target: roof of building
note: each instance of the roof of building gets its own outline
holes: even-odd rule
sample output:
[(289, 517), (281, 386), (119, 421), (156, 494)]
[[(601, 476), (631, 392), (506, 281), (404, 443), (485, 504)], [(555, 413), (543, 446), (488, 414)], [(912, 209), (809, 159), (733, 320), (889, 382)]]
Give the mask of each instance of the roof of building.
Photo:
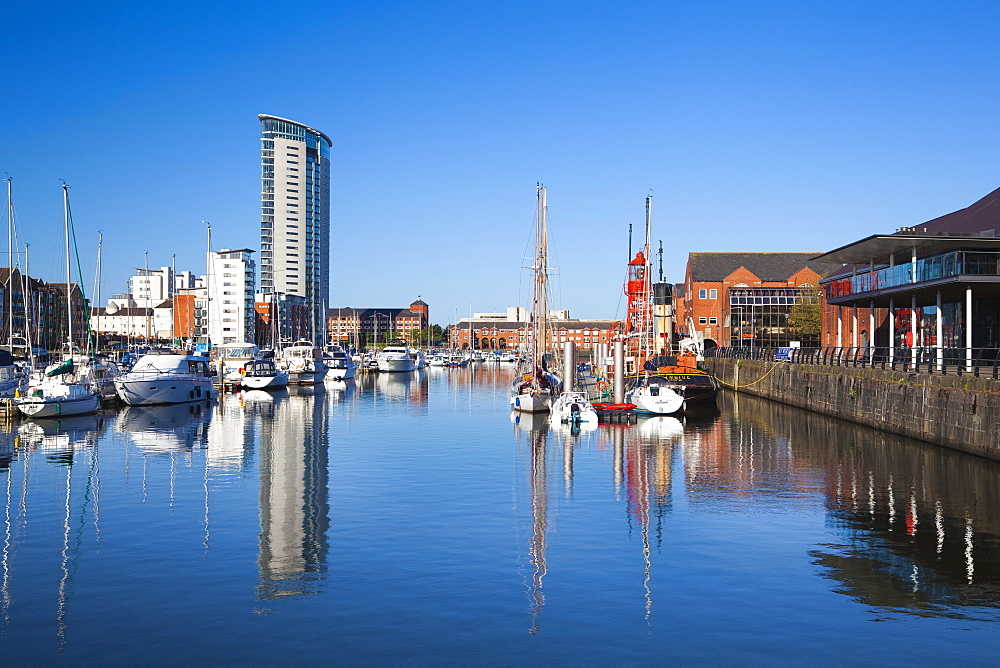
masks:
[(422, 306), (428, 306), (428, 304), (418, 297), (415, 301), (411, 303), (411, 306), (417, 305)]
[(966, 208), (947, 214), (900, 232), (941, 232), (956, 233), (995, 232), (1000, 229), (1000, 187)]
[(296, 121), (276, 116), (264, 114), (259, 114), (258, 117), (260, 121), (267, 119), (282, 121), (297, 125), (309, 132), (313, 134), (321, 137), (327, 142), (328, 146), (332, 147), (332, 140), (324, 133), (309, 126)]
[(407, 308), (373, 308), (361, 309), (346, 307), (342, 308), (328, 308), (328, 317), (353, 317), (366, 318), (373, 317), (379, 314), (395, 318), (402, 317), (423, 317), (424, 314), (412, 311)]
[(802, 269), (807, 267), (821, 275), (841, 266), (837, 264), (811, 261), (819, 253), (770, 253), (736, 252), (729, 253), (691, 252), (688, 260), (693, 281), (702, 282), (720, 282), (739, 268), (744, 267), (765, 282), (773, 282), (786, 281)]

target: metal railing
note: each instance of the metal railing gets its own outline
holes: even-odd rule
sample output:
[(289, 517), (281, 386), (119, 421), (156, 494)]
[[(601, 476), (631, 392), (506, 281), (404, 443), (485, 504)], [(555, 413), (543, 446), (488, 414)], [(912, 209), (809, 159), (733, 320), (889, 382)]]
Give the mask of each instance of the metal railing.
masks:
[(706, 357), (754, 360), (830, 366), (879, 368), (914, 373), (1000, 378), (1000, 348), (877, 347), (820, 347), (774, 348), (717, 347), (706, 351)]

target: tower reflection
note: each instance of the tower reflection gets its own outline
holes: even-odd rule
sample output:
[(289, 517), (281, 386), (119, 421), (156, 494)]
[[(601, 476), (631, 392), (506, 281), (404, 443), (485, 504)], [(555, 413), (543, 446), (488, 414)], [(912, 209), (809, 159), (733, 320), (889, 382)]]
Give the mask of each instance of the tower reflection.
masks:
[(326, 414), (326, 398), (322, 388), (293, 389), (272, 413), (260, 412), (260, 487), (259, 506), (260, 518), (258, 599), (271, 600), (282, 597), (307, 595), (318, 592), (326, 564), (328, 546), (326, 534), (329, 527), (328, 466), (328, 418)]

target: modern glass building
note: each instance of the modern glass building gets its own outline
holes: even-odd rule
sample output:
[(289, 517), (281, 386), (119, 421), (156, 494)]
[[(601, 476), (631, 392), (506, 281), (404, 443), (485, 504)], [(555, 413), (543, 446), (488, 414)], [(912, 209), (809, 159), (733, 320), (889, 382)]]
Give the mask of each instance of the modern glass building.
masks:
[(300, 296), (306, 300), (313, 340), (318, 346), (326, 343), (326, 313), (329, 300), (329, 252), (330, 236), (329, 183), (330, 179), (329, 154), (332, 143), (329, 137), (315, 129), (300, 123), (270, 115), (258, 115), (261, 122), (261, 215), (260, 292), (264, 294), (276, 293)]

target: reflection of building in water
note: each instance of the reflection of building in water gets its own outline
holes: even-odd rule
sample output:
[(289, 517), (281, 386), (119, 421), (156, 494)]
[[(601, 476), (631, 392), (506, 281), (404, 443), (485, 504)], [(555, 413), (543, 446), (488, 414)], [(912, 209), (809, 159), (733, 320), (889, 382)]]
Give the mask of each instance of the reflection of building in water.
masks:
[(0, 425), (0, 471), (8, 471), (14, 456), (14, 450), (15, 432), (11, 425)]
[[(750, 397), (740, 397), (740, 418), (782, 426), (782, 439), (791, 446), (786, 465), (799, 471), (788, 478), (823, 475), (810, 489), (825, 496), (831, 527), (843, 537), (843, 545), (824, 546), (811, 553), (825, 576), (839, 583), (838, 591), (865, 604), (924, 614), (963, 614), (976, 607), (988, 609), (993, 619), (1000, 604), (1000, 477), (999, 463)], [(756, 427), (737, 422), (737, 433)]]
[(243, 397), (237, 394), (222, 394), (219, 398), (219, 403), (215, 410), (216, 414), (209, 426), (209, 446), (206, 451), (206, 465), (210, 474), (239, 471), (245, 467), (249, 458), (249, 453), (253, 440), (253, 429), (252, 420), (245, 409), (245, 402)]
[(271, 419), (260, 419), (260, 542), (258, 598), (266, 599), (312, 593), (316, 587), (315, 581), (325, 567), (329, 521), (328, 478), (328, 419), (326, 413), (325, 395), (321, 392), (305, 393), (294, 391), (280, 403)]

